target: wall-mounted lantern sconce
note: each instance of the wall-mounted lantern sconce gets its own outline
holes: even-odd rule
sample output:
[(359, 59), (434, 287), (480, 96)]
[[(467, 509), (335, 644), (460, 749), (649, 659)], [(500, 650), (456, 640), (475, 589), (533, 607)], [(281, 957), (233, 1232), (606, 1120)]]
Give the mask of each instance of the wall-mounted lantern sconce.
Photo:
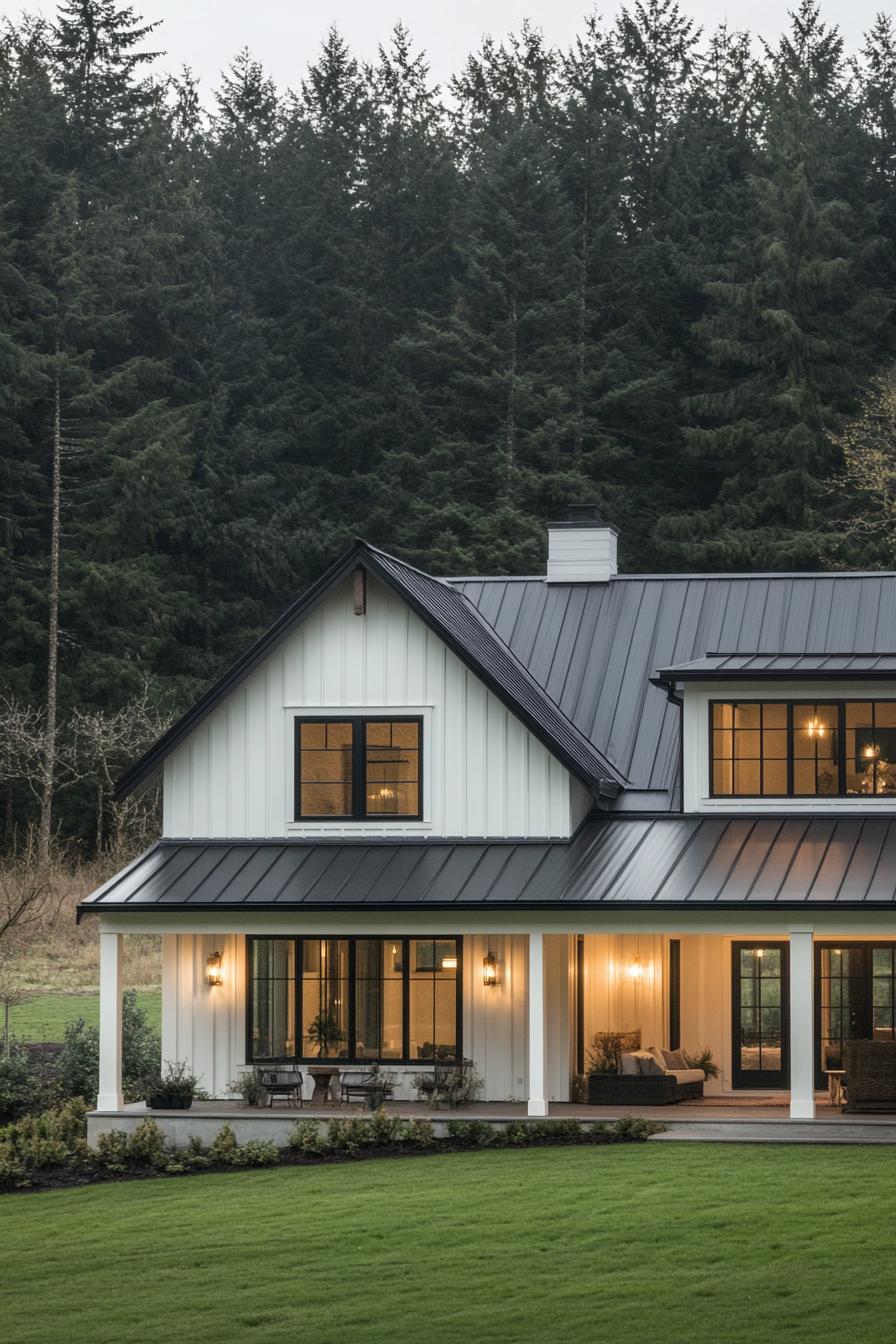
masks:
[(636, 956), (633, 961), (628, 964), (626, 968), (626, 974), (629, 979), (637, 981), (642, 979), (644, 975), (644, 967), (641, 961), (640, 956)]
[(222, 964), (222, 957), (220, 952), (216, 951), (207, 958), (207, 982), (209, 986), (221, 986), (223, 983)]
[(494, 987), (499, 983), (498, 978), (498, 964), (494, 954), (490, 950), (483, 960), (483, 984), (487, 987)]

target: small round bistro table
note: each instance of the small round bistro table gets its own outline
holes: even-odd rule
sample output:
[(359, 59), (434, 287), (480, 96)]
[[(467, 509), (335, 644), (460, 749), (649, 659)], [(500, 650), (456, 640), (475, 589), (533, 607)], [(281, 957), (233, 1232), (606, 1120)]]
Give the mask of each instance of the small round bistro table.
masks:
[(320, 1064), (309, 1066), (308, 1073), (314, 1082), (313, 1092), (310, 1099), (312, 1103), (324, 1104), (333, 1100), (332, 1091), (334, 1076), (338, 1084), (340, 1070), (336, 1064)]
[(831, 1104), (842, 1106), (845, 1101), (845, 1094), (843, 1084), (843, 1079), (845, 1075), (845, 1069), (825, 1069), (824, 1071), (828, 1079), (829, 1093)]

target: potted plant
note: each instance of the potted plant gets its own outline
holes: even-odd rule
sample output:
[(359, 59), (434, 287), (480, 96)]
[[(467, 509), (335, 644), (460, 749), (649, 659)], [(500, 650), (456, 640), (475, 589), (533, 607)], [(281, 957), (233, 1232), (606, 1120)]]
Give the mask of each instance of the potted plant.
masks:
[(228, 1090), (240, 1096), (244, 1104), (254, 1108), (260, 1106), (266, 1098), (267, 1093), (255, 1069), (242, 1073), (230, 1082)]
[(375, 1063), (371, 1069), (372, 1080), (366, 1096), (366, 1104), (370, 1110), (375, 1111), (393, 1096), (396, 1080), (394, 1074), (381, 1069), (380, 1065)]
[(319, 1057), (325, 1057), (329, 1055), (331, 1047), (337, 1047), (346, 1038), (335, 1015), (327, 1012), (321, 1012), (313, 1019), (308, 1028), (307, 1034), (312, 1043), (317, 1045)]
[(186, 1061), (166, 1062), (164, 1071), (160, 1075), (147, 1079), (144, 1085), (144, 1094), (147, 1105), (150, 1109), (189, 1109), (197, 1092), (199, 1079), (190, 1071)]

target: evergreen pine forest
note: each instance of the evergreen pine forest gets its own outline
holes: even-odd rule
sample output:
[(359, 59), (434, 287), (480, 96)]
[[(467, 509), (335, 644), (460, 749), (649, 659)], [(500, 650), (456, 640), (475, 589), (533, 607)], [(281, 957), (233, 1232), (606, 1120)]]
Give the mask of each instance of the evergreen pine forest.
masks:
[(66, 0), (50, 22), (24, 15), (0, 29), (0, 734), (6, 846), (33, 822), (87, 852), (103, 846), (109, 782), (172, 714), (184, 710), (358, 534), (437, 574), (544, 572), (547, 520), (572, 503), (597, 502), (620, 530), (621, 567), (633, 571), (871, 568), (894, 564), (892, 530), (857, 524), (879, 484), (845, 471), (845, 447), (881, 430), (872, 400), (896, 361), (896, 27), (882, 15), (853, 52), (814, 0), (800, 2), (775, 34), (700, 31), (682, 0), (637, 0), (604, 20), (584, 19), (572, 49), (551, 48), (535, 25), (486, 41), (440, 90), (410, 32), (396, 27), (369, 66), (332, 30), (313, 64), (281, 91), (245, 50), (208, 90), (187, 71), (162, 77), (165, 31), (114, 0)]

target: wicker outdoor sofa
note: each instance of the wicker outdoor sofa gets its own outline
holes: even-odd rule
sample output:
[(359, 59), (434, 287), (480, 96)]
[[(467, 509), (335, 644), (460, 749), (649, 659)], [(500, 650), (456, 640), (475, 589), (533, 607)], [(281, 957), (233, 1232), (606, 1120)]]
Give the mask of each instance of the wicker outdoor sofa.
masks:
[(845, 1084), (847, 1100), (844, 1112), (896, 1111), (896, 1041), (855, 1040), (844, 1043)]

